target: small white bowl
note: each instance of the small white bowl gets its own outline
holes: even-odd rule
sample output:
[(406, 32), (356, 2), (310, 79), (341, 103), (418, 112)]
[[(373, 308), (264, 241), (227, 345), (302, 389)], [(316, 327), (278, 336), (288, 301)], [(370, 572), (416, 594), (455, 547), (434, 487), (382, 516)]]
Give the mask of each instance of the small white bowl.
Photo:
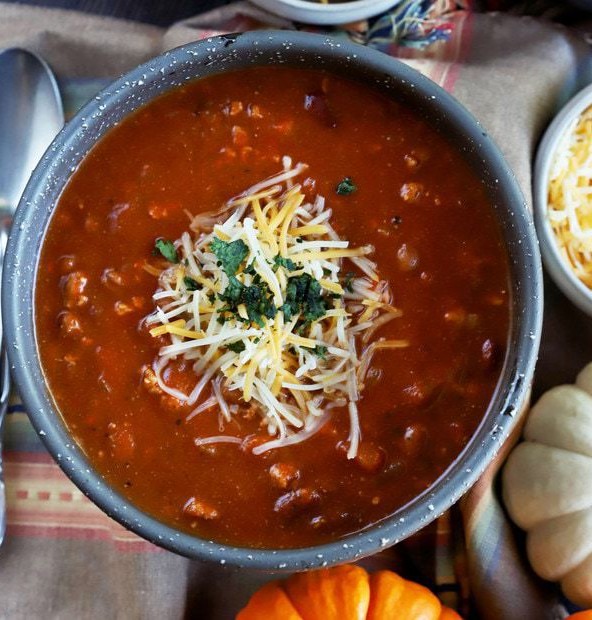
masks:
[(255, 4), (268, 11), (289, 19), (305, 23), (321, 25), (332, 25), (348, 23), (372, 17), (398, 4), (402, 0), (351, 0), (343, 2), (326, 4), (313, 0), (250, 0)]
[(575, 274), (571, 266), (561, 255), (555, 234), (547, 217), (548, 209), (548, 187), (551, 168), (558, 147), (566, 132), (572, 129), (574, 121), (592, 104), (592, 85), (589, 85), (572, 98), (561, 110), (548, 127), (538, 148), (535, 164), (533, 186), (534, 208), (534, 218), (544, 264), (548, 272), (562, 292), (580, 309), (592, 317), (592, 290), (585, 285)]

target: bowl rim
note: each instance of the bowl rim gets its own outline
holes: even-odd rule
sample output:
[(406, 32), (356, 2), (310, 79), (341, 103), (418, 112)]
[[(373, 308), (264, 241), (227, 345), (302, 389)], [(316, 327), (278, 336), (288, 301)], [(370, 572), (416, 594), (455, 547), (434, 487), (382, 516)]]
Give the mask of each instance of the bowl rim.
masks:
[(533, 190), (535, 224), (539, 238), (542, 257), (547, 270), (556, 284), (572, 303), (592, 317), (592, 290), (579, 279), (561, 254), (557, 241), (548, 217), (548, 187), (551, 168), (560, 143), (583, 112), (592, 105), (592, 83), (581, 90), (564, 105), (547, 128), (538, 147), (535, 160)]
[(268, 11), (289, 19), (320, 25), (342, 24), (370, 18), (399, 4), (403, 0), (354, 0), (333, 4), (327, 4), (310, 0), (250, 0), (256, 5)]
[[(4, 272), (2, 304), (11, 369), (32, 423), (44, 444), (70, 479), (108, 515), (135, 533), (160, 546), (193, 559), (210, 560), (238, 567), (283, 571), (312, 569), (359, 559), (396, 543), (419, 530), (447, 510), (473, 485), (494, 457), (517, 423), (517, 412), (526, 400), (533, 374), (542, 326), (542, 271), (533, 223), (515, 178), (497, 147), (479, 124), (460, 103), (433, 82), (405, 64), (374, 50), (315, 34), (287, 31), (255, 31), (214, 37), (171, 50), (123, 75), (86, 104), (64, 128), (50, 147), (31, 177), (17, 210), (8, 246)], [(221, 71), (228, 70), (228, 55), (260, 52), (266, 45), (270, 50), (289, 49), (314, 59), (336, 60), (348, 67), (360, 62), (359, 68), (406, 88), (444, 117), (449, 116), (461, 134), (474, 145), (480, 162), (489, 164), (496, 189), (508, 199), (503, 212), (512, 220), (505, 228), (517, 236), (516, 247), (520, 259), (511, 261), (510, 270), (517, 280), (517, 295), (523, 303), (519, 317), (512, 313), (507, 357), (495, 393), (479, 427), (461, 454), (429, 489), (387, 518), (363, 530), (322, 545), (293, 549), (259, 549), (234, 546), (200, 538), (175, 530), (143, 512), (108, 486), (92, 466), (67, 432), (45, 384), (37, 353), (33, 312), (33, 292), (38, 260), (30, 248), (37, 225), (44, 233), (55, 204), (44, 202), (52, 189), (60, 192), (69, 177), (54, 179), (53, 172), (75, 149), (89, 128), (107, 131), (110, 126), (104, 119), (104, 110), (124, 101), (131, 88), (135, 88), (134, 109), (144, 103), (142, 95), (148, 87), (150, 72), (161, 73), (165, 67), (174, 67), (178, 76), (182, 66), (210, 66), (214, 49), (221, 59)], [(92, 145), (103, 134), (93, 131)]]

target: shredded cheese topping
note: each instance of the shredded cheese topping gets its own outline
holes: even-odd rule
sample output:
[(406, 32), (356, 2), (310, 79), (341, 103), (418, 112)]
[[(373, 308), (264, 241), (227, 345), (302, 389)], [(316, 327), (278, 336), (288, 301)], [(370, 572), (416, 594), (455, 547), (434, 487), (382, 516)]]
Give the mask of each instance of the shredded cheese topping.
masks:
[(592, 107), (588, 107), (573, 123), (558, 146), (550, 175), (548, 199), (548, 217), (562, 254), (580, 280), (592, 289), (592, 111)]
[[(295, 182), (308, 167), (284, 157), (284, 170), (230, 200), (219, 212), (197, 215), (190, 224), (191, 233), (186, 232), (162, 253), (175, 263), (159, 274), (159, 288), (153, 296), (155, 311), (144, 319), (154, 337), (168, 336), (170, 342), (161, 348), (152, 368), (160, 389), (194, 408), (187, 419), (217, 405), (222, 429), (238, 409), (229, 394), (235, 393), (243, 402), (254, 404), (271, 439), (253, 448), (253, 454), (303, 441), (320, 430), (336, 407), (347, 409), (350, 424), (348, 458), (356, 457), (361, 436), (357, 405), (374, 352), (383, 349), (394, 349), (409, 346), (406, 340), (373, 339), (381, 326), (402, 315), (392, 304), (388, 284), (379, 277), (376, 264), (367, 257), (374, 251), (371, 246), (352, 248), (336, 232), (330, 223), (332, 212), (321, 195), (308, 203), (301, 184)], [(191, 363), (197, 379), (191, 393), (183, 393), (165, 382), (165, 371), (171, 361), (180, 356)], [(221, 442), (239, 443), (241, 439), (227, 435), (196, 439), (196, 445)]]

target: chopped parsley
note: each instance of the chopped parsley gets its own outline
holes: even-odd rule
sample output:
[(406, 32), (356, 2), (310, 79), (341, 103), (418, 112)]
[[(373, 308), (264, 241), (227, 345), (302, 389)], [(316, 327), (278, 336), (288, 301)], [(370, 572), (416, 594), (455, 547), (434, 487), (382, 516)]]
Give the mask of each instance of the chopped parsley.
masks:
[(282, 267), (288, 271), (295, 271), (297, 268), (296, 264), (289, 258), (285, 258), (279, 255), (274, 257), (274, 263), (275, 267), (274, 272), (278, 267)]
[(227, 288), (217, 296), (226, 304), (218, 310), (220, 314), (219, 321), (227, 313), (233, 314), (237, 320), (243, 320), (238, 313), (238, 306), (244, 304), (250, 322), (256, 323), (260, 326), (264, 325), (263, 317), (270, 319), (276, 315), (277, 309), (273, 301), (273, 296), (266, 283), (255, 283), (250, 286), (243, 285), (235, 276), (230, 276)]
[(231, 242), (227, 242), (215, 237), (210, 244), (210, 248), (217, 258), (226, 274), (230, 277), (235, 275), (239, 267), (249, 253), (248, 247), (245, 242), (239, 239)]
[(238, 305), (240, 302), (242, 291), (244, 289), (244, 285), (234, 276), (229, 277), (229, 283), (227, 287), (223, 293), (219, 294), (219, 299), (226, 302), (228, 304), (233, 307)]
[(199, 283), (194, 279), (186, 275), (183, 279), (184, 284), (186, 288), (186, 290), (190, 292), (202, 289), (202, 285)]
[(246, 347), (244, 342), (240, 340), (235, 342), (226, 344), (226, 348), (233, 352), (238, 353), (244, 351)]
[(353, 272), (347, 272), (343, 281), (342, 285), (344, 290), (349, 292), (353, 292), (353, 282), (355, 275)]
[(178, 263), (179, 259), (176, 248), (173, 243), (169, 240), (162, 238), (160, 238), (155, 241), (154, 253), (156, 254), (160, 253), (166, 260), (172, 263)]
[(312, 352), (320, 358), (324, 360), (326, 359), (327, 350), (328, 350), (326, 346), (322, 345), (316, 345), (312, 351)]
[(291, 277), (288, 280), (286, 289), (285, 302), (281, 308), (284, 313), (285, 319), (289, 321), (295, 314), (300, 314), (305, 323), (312, 322), (324, 316), (327, 310), (327, 305), (325, 300), (322, 295), (320, 283), (308, 274), (304, 273), (299, 276)]
[(351, 194), (357, 190), (357, 186), (352, 181), (351, 177), (346, 177), (336, 186), (336, 193), (339, 195), (347, 195)]

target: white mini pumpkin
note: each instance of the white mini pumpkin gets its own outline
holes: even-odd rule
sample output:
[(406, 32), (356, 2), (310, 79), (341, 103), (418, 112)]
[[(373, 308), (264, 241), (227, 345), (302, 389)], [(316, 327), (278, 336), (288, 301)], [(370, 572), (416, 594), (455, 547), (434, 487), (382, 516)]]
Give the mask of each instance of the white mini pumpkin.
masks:
[(566, 596), (577, 604), (592, 608), (592, 363), (579, 373), (575, 385), (565, 385), (554, 388), (545, 393), (531, 410), (524, 429), (524, 441), (517, 446), (509, 456), (503, 472), (503, 498), (509, 514), (516, 524), (527, 531), (527, 552), (532, 567), (539, 576), (550, 581), (559, 581)]

